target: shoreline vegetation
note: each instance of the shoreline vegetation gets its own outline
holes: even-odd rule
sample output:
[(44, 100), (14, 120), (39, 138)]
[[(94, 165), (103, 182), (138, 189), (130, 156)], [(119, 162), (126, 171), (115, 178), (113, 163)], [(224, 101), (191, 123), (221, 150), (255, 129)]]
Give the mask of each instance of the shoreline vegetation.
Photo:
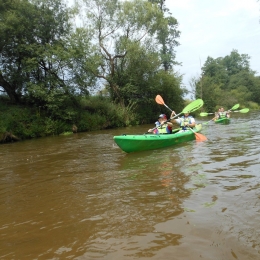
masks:
[(78, 104), (69, 107), (69, 105), (64, 108), (57, 108), (56, 114), (43, 107), (38, 107), (23, 105), (10, 104), (7, 97), (0, 97), (0, 143), (14, 142), (28, 139), (59, 135), (66, 135), (79, 132), (83, 132), (135, 125), (140, 123), (136, 114), (132, 113), (129, 108), (121, 107), (117, 104), (113, 104), (109, 98), (98, 96), (91, 96), (80, 100)]
[[(180, 111), (191, 101), (184, 98), (188, 95), (193, 100), (200, 98), (204, 101), (203, 111), (217, 111), (219, 106), (230, 107), (237, 103), (242, 104), (251, 109), (260, 109), (260, 76), (250, 68), (250, 57), (246, 54), (241, 54), (235, 49), (227, 56), (215, 58), (208, 56), (201, 69), (201, 73), (190, 80), (189, 87), (183, 84), (183, 77), (177, 69), (182, 64), (175, 59), (181, 33), (178, 22), (167, 7), (165, 1), (157, 0), (142, 1), (94, 0), (82, 1), (68, 7), (66, 1), (52, 0), (29, 1), (25, 0), (6, 0), (0, 7), (0, 54), (0, 143), (11, 142), (54, 135), (66, 134), (153, 123), (159, 113), (167, 113), (166, 109), (153, 101), (158, 94), (164, 98), (166, 103), (176, 111)], [(79, 23), (74, 22), (79, 19)]]
[[(81, 132), (88, 132), (97, 130), (101, 130), (145, 124), (153, 123), (157, 114), (163, 113), (167, 113), (162, 105), (155, 104), (145, 107), (143, 107), (142, 112), (136, 113), (128, 107), (122, 107), (121, 105), (112, 103), (111, 98), (99, 96), (89, 96), (80, 100), (76, 107), (66, 106), (66, 108), (58, 108), (55, 114), (44, 108), (25, 105), (10, 104), (8, 97), (0, 96), (0, 144), (15, 142), (31, 139), (50, 136), (65, 135)], [(200, 111), (195, 111), (193, 114), (194, 117), (198, 116)], [(190, 100), (185, 100), (184, 104), (188, 104)]]
[[(113, 103), (109, 97), (97, 96), (89, 96), (79, 99), (77, 104), (73, 106), (69, 103), (63, 107), (57, 107), (56, 112), (50, 111), (44, 107), (37, 107), (24, 104), (12, 104), (8, 97), (0, 96), (0, 144), (21, 141), (36, 138), (61, 135), (69, 135), (74, 133), (108, 129), (153, 123), (157, 114), (166, 113), (164, 107), (159, 105), (155, 102), (145, 107), (139, 108), (139, 111), (133, 109), (133, 107), (126, 107)], [(258, 106), (251, 102), (247, 103), (251, 110), (259, 110)], [(205, 110), (203, 108), (193, 113), (194, 118), (198, 116), (201, 110)], [(184, 100), (183, 104), (177, 106), (178, 110), (181, 105), (187, 105), (191, 100)]]

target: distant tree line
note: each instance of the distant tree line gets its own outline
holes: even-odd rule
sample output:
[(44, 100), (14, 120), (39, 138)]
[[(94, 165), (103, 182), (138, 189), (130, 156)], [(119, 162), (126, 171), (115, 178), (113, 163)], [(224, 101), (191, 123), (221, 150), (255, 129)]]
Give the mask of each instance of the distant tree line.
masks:
[(239, 54), (237, 50), (233, 50), (230, 54), (224, 57), (220, 57), (215, 59), (208, 57), (203, 66), (201, 76), (193, 79), (191, 83), (192, 83), (193, 88), (196, 98), (201, 97), (204, 101), (204, 110), (213, 111), (219, 106), (225, 106), (227, 109), (232, 107), (236, 103), (255, 109), (259, 109), (260, 99), (260, 76), (257, 76), (257, 72), (250, 69), (250, 57), (246, 54)]

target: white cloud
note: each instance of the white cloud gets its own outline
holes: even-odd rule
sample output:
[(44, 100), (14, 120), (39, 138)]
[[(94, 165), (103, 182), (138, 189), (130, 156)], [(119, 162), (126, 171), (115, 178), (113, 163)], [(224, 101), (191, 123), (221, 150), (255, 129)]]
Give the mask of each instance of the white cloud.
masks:
[(165, 4), (170, 10), (173, 16), (178, 20), (181, 33), (179, 41), (181, 45), (176, 48), (177, 56), (177, 61), (182, 62), (183, 66), (175, 68), (182, 74), (185, 74), (184, 79), (184, 84), (188, 85), (190, 78), (200, 74), (200, 62), (202, 66), (208, 56), (214, 58), (228, 56), (233, 49), (237, 49), (240, 54), (248, 54), (251, 58), (251, 68), (260, 74), (260, 49), (259, 45), (260, 39), (260, 3), (255, 0), (170, 0), (166, 0)]

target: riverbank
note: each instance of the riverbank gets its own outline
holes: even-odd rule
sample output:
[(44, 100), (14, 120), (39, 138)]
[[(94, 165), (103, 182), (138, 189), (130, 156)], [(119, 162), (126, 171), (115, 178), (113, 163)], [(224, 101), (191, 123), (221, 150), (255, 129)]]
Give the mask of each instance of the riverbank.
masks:
[(14, 105), (9, 103), (8, 99), (1, 98), (0, 103), (0, 143), (12, 142), (29, 139), (55, 135), (68, 134), (79, 132), (86, 132), (96, 130), (100, 130), (139, 124), (139, 122), (136, 115), (127, 108), (120, 107), (120, 106), (103, 97), (87, 97), (89, 98), (82, 99), (76, 104), (72, 106), (52, 108), (22, 104), (18, 105)]

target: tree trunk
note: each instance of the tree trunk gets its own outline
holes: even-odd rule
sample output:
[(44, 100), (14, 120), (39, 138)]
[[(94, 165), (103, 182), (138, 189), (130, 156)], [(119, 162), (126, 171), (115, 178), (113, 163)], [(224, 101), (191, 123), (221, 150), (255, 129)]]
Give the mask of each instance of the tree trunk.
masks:
[(15, 87), (11, 86), (3, 77), (0, 71), (0, 84), (2, 87), (6, 92), (9, 97), (11, 102), (14, 103), (19, 103), (20, 101), (20, 95), (18, 95), (15, 91)]
[(6, 133), (2, 133), (2, 136), (0, 140), (0, 143), (4, 143), (9, 142), (19, 141), (19, 138), (11, 133), (12, 132), (4, 132)]

